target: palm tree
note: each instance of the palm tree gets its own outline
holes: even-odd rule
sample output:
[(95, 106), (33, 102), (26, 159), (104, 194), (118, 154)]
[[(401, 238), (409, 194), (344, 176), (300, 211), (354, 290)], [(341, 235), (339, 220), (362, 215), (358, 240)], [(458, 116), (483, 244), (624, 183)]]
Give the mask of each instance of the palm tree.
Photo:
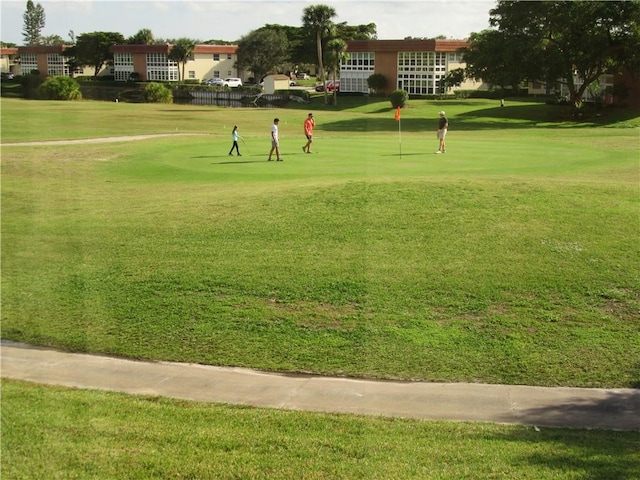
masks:
[(168, 58), (182, 64), (182, 73), (181, 78), (184, 82), (184, 71), (186, 63), (190, 58), (197, 42), (194, 40), (186, 38), (179, 38), (172, 47), (168, 55)]
[(332, 74), (333, 83), (334, 87), (333, 92), (333, 105), (337, 104), (337, 90), (336, 85), (337, 77), (337, 73), (340, 67), (340, 64), (344, 62), (349, 58), (349, 54), (346, 52), (347, 46), (345, 41), (339, 38), (335, 38), (326, 43), (327, 50), (328, 65)]
[[(328, 5), (312, 5), (304, 9), (302, 20), (304, 28), (315, 34), (316, 40), (319, 68), (320, 72), (320, 79), (323, 85), (325, 85), (325, 74), (323, 61), (322, 42), (323, 37), (330, 31), (333, 24), (331, 19), (337, 16), (335, 9), (329, 6)], [(325, 88), (324, 93), (325, 105), (327, 102), (327, 93)]]

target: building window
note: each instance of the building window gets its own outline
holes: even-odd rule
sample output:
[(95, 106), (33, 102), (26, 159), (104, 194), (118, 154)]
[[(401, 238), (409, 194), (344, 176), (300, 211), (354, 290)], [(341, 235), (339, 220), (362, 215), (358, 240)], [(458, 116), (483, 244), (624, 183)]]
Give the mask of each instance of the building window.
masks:
[(26, 53), (20, 55), (23, 76), (29, 74), (34, 70), (38, 70), (37, 55), (32, 53)]
[(219, 54), (215, 53), (217, 54), (213, 54), (213, 60), (215, 61), (219, 61), (220, 59), (220, 54)]
[(215, 78), (220, 78), (221, 76), (220, 71), (218, 71), (214, 70), (213, 74)]
[(147, 80), (154, 81), (178, 81), (178, 63), (169, 59), (166, 53), (147, 53), (146, 57), (147, 67)]
[(231, 54), (227, 54), (227, 60), (232, 60), (232, 56)]
[(375, 73), (375, 52), (354, 52), (349, 54), (348, 58), (340, 66), (340, 90), (343, 92), (354, 92), (367, 93), (369, 90), (367, 81), (368, 77)]
[(426, 95), (440, 93), (439, 88), (440, 80), (445, 76), (447, 69), (447, 54), (442, 52), (399, 52), (397, 57), (398, 61), (398, 67), (397, 88), (404, 89), (407, 93), (415, 95)]
[(345, 62), (341, 63), (340, 68), (341, 72), (344, 71), (368, 71), (373, 72), (375, 64), (375, 53), (371, 52), (353, 52), (355, 53), (350, 53), (348, 58)]
[(131, 53), (114, 53), (114, 79), (117, 81), (128, 81), (134, 71), (133, 62), (133, 58)]
[(50, 76), (61, 76), (59, 75), (69, 76), (69, 68), (67, 63), (66, 58), (59, 54), (47, 54), (47, 75)]
[(196, 78), (195, 73), (195, 71), (188, 71), (188, 78), (190, 79), (194, 79)]
[(462, 53), (458, 52), (451, 52), (453, 53), (449, 53), (449, 62), (452, 63), (461, 63), (462, 61)]

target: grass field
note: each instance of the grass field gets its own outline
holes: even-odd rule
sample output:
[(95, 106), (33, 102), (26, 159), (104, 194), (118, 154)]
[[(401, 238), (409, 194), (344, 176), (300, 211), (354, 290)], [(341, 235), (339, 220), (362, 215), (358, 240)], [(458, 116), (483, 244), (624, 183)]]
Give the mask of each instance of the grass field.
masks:
[(2, 381), (2, 470), (4, 479), (62, 478), (95, 479), (156, 479), (179, 478), (204, 479), (434, 479), (528, 479), (533, 480), (636, 479), (640, 464), (638, 452), (640, 433), (559, 429), (545, 429), (477, 423), (427, 422), (342, 415), (335, 415), (201, 404), (190, 402), (30, 385), (22, 382)]
[[(341, 98), (338, 107), (306, 106), (279, 110), (237, 109), (168, 105), (43, 102), (2, 99), (2, 338), (65, 349), (140, 358), (367, 377), (544, 385), (628, 387), (640, 385), (639, 145), (640, 117), (629, 110), (612, 110), (592, 123), (557, 122), (558, 108), (531, 101), (508, 101), (504, 109), (487, 100), (434, 102), (414, 101), (402, 111), (401, 136), (387, 101)], [(529, 478), (533, 479), (634, 478), (640, 463), (637, 433), (533, 429), (495, 425), (408, 421), (217, 406), (39, 386), (2, 381), (2, 472), (8, 478)], [(127, 142), (19, 147), (7, 143), (161, 133), (188, 135)], [(284, 163), (266, 162), (272, 117), (280, 117)], [(437, 111), (446, 110), (451, 122), (446, 155), (434, 155)], [(302, 154), (302, 121), (310, 109), (318, 121), (313, 155)], [(242, 157), (228, 157), (232, 125), (240, 128)]]
[[(2, 147), (2, 188), (3, 338), (73, 350), (144, 358), (366, 377), (545, 385), (629, 387), (640, 384), (638, 138), (637, 118), (598, 127), (558, 125), (543, 121), (551, 115), (548, 105), (521, 102), (501, 109), (479, 100), (452, 103), (414, 102), (403, 113), (401, 138), (387, 102), (373, 100), (358, 107), (315, 111), (318, 123), (313, 155), (302, 154), (301, 122), (307, 110), (268, 110), (82, 102), (69, 104), (2, 100), (3, 142), (151, 133), (200, 133), (134, 142), (63, 146)], [(442, 107), (451, 112), (448, 154), (434, 156), (436, 112)], [(280, 116), (284, 163), (266, 162), (271, 119)], [(236, 123), (245, 139), (243, 157), (227, 157), (231, 126)], [(535, 121), (523, 119), (528, 107)]]

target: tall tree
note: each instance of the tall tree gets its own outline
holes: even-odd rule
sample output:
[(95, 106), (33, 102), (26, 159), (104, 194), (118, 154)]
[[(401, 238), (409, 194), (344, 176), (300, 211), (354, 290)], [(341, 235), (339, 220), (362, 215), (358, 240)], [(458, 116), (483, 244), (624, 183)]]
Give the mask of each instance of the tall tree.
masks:
[(197, 41), (192, 39), (186, 38), (180, 38), (173, 44), (170, 51), (169, 50), (168, 58), (177, 62), (182, 65), (181, 81), (184, 81), (184, 74), (185, 66), (187, 62), (191, 57), (193, 53)]
[[(509, 0), (498, 2), (496, 7), (490, 11), (490, 25), (496, 27), (505, 41), (519, 43), (528, 53), (508, 59), (508, 68), (512, 71), (520, 70), (528, 72), (529, 80), (561, 81), (567, 85), (573, 103), (578, 106), (585, 91), (604, 73), (626, 69), (636, 73), (640, 72), (640, 4), (639, 0), (625, 1), (540, 1), (534, 2)], [(531, 72), (532, 66), (536, 69), (535, 75)]]
[(326, 46), (327, 60), (327, 64), (331, 71), (334, 85), (333, 94), (333, 105), (337, 104), (337, 73), (339, 70), (341, 63), (346, 61), (349, 57), (347, 51), (347, 46), (345, 41), (339, 38), (335, 38), (328, 41)]
[(41, 32), (45, 25), (45, 14), (44, 9), (39, 3), (34, 5), (33, 0), (28, 0), (26, 6), (26, 10), (23, 16), (24, 23), (23, 34), (23, 39), (26, 45), (37, 45), (41, 43)]
[(375, 23), (364, 24), (352, 26), (346, 24), (346, 22), (342, 22), (335, 25), (336, 36), (346, 41), (355, 40), (377, 40), (377, 27)]
[(478, 33), (472, 33), (469, 38), (469, 47), (462, 50), (466, 68), (465, 72), (467, 77), (482, 81), (501, 88), (510, 87), (517, 90), (522, 82), (530, 78), (535, 79), (541, 70), (539, 63), (540, 59), (533, 48), (524, 38), (513, 38), (501, 31), (488, 29)]
[(265, 75), (283, 66), (289, 59), (289, 52), (287, 36), (283, 31), (266, 27), (264, 27), (251, 32), (238, 41), (236, 68), (240, 69), (249, 70), (253, 73), (256, 83), (260, 81)]
[(154, 37), (151, 30), (146, 28), (140, 30), (134, 35), (127, 39), (127, 44), (138, 45), (149, 45), (154, 44)]
[(108, 63), (113, 61), (113, 54), (110, 50), (110, 46), (126, 43), (122, 34), (115, 32), (93, 32), (79, 35), (76, 40), (76, 44), (65, 51), (65, 56), (70, 57), (70, 63), (74, 66), (90, 65), (94, 67), (94, 76), (97, 76), (101, 69)]
[[(312, 5), (304, 9), (302, 19), (303, 27), (311, 33), (315, 37), (320, 77), (322, 84), (326, 85), (326, 76), (324, 68), (323, 55), (323, 39), (329, 36), (334, 26), (332, 19), (337, 16), (335, 9), (326, 5), (318, 4), (320, 5)], [(325, 104), (328, 103), (326, 88), (324, 90), (324, 98)]]

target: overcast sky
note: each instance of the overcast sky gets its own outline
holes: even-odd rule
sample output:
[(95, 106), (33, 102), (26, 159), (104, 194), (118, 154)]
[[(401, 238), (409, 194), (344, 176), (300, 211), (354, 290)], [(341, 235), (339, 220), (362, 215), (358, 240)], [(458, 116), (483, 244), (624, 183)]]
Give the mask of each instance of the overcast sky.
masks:
[[(128, 37), (145, 28), (150, 29), (156, 38), (174, 38), (185, 37), (203, 41), (214, 39), (233, 41), (268, 23), (295, 26), (300, 26), (303, 9), (310, 5), (324, 4), (334, 7), (338, 16), (333, 21), (354, 25), (376, 23), (379, 39), (401, 39), (409, 36), (430, 38), (441, 35), (451, 38), (464, 39), (472, 32), (478, 32), (488, 27), (489, 10), (495, 6), (494, 0), (423, 0), (419, 1), (369, 0), (282, 0), (278, 1), (252, 0), (134, 0), (130, 1), (108, 0), (33, 0), (35, 4), (40, 3), (44, 9), (46, 17), (43, 35), (58, 35), (67, 41), (71, 30), (77, 35), (98, 31), (118, 32)], [(1, 31), (0, 40), (22, 45), (23, 16), (27, 1), (0, 0)]]

